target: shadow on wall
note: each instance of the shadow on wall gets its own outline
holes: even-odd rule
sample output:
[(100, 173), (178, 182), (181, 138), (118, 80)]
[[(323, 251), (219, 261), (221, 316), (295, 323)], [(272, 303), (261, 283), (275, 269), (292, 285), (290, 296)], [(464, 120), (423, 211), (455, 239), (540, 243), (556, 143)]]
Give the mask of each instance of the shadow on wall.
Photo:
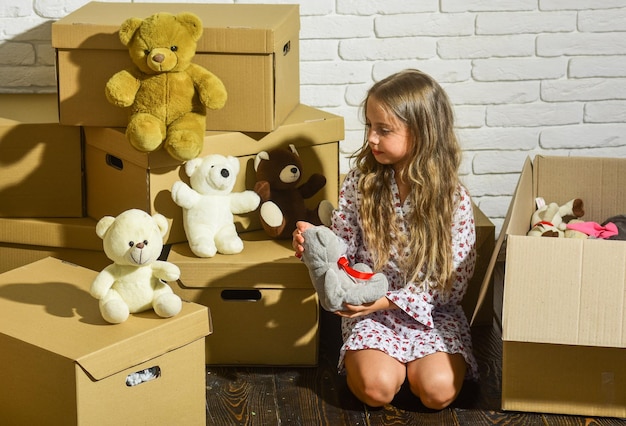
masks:
[[(0, 41), (0, 54), (3, 58), (4, 75), (0, 76), (0, 92), (5, 93), (25, 92), (32, 93), (50, 93), (56, 91), (55, 54), (51, 44), (51, 28), (53, 21), (47, 21), (11, 38)], [(32, 49), (31, 53), (26, 51), (26, 45), (30, 45)]]

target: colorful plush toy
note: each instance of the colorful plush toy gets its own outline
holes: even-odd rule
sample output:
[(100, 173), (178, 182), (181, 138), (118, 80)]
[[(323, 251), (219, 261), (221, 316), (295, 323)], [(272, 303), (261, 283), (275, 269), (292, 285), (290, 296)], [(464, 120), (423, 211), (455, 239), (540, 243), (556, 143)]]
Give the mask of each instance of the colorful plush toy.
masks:
[(350, 267), (346, 258), (342, 256), (340, 240), (327, 226), (317, 226), (307, 229), (303, 234), (304, 240), (302, 258), (308, 269), (313, 284), (319, 297), (322, 308), (331, 312), (343, 310), (343, 304), (360, 305), (377, 300), (385, 295), (388, 289), (388, 280), (382, 273), (373, 273), (367, 265), (358, 263)]
[(302, 177), (302, 162), (294, 145), (290, 143), (289, 148), (279, 148), (269, 151), (263, 151), (258, 153), (255, 158), (254, 166), (256, 173), (256, 182), (254, 190), (261, 197), (260, 220), (262, 225), (267, 234), (272, 238), (281, 239), (291, 238), (298, 220), (307, 221), (316, 225), (324, 224), (329, 225), (333, 205), (325, 199), (314, 209), (307, 208), (305, 200), (312, 197), (326, 185), (326, 178), (321, 174), (313, 173), (305, 183), (300, 184)]
[(196, 44), (203, 32), (202, 22), (195, 14), (184, 12), (175, 15), (164, 13), (157, 13), (145, 19), (131, 18), (124, 21), (119, 30), (119, 38), (127, 49), (135, 67), (115, 73), (106, 84), (105, 96), (112, 104), (121, 107), (130, 107), (130, 115), (126, 135), (131, 145), (141, 152), (151, 152), (164, 147), (171, 156), (182, 161), (196, 158), (202, 150), (206, 125), (206, 108), (221, 109), (226, 102), (227, 92), (221, 80), (211, 72), (192, 62), (196, 52)]
[(566, 223), (573, 219), (578, 219), (584, 215), (584, 205), (582, 199), (575, 198), (560, 206), (556, 202), (546, 203), (541, 197), (537, 201), (538, 208), (531, 217), (531, 228), (527, 234), (528, 236), (551, 237), (565, 237)]
[(104, 253), (114, 262), (99, 273), (91, 284), (90, 294), (98, 300), (102, 317), (109, 323), (122, 323), (128, 318), (130, 313), (136, 313), (152, 309), (161, 317), (170, 317), (179, 313), (182, 306), (181, 300), (172, 290), (166, 282), (177, 280), (180, 274), (179, 268), (174, 264), (164, 261), (158, 260), (163, 247), (163, 239), (169, 227), (166, 218), (159, 214), (150, 215), (142, 210), (132, 209), (123, 212), (116, 217), (106, 216), (99, 220), (96, 226), (96, 233), (103, 241)]
[(225, 254), (233, 254), (240, 253), (243, 249), (243, 242), (238, 235), (235, 227), (233, 214), (241, 214), (253, 211), (259, 206), (260, 198), (255, 192), (248, 190), (236, 193), (232, 192), (240, 167), (239, 160), (232, 156), (225, 156), (214, 154), (188, 161), (184, 167), (186, 173), (190, 178), (191, 187), (181, 181), (175, 182), (172, 188), (172, 198), (176, 204), (183, 208), (183, 223), (188, 241), (192, 252), (199, 257), (213, 257), (218, 252)]

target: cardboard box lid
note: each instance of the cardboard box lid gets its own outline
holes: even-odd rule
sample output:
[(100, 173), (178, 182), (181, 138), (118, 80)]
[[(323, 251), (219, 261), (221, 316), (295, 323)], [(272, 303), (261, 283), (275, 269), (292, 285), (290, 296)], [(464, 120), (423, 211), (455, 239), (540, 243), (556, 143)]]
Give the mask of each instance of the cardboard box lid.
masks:
[[(611, 216), (626, 212), (626, 195), (619, 189), (626, 179), (626, 159), (579, 157), (557, 157), (537, 156), (532, 163), (529, 157), (525, 163), (486, 274), (491, 275), (500, 250), (506, 243), (507, 259), (504, 288), (503, 319), (503, 340), (511, 341), (626, 348), (626, 267), (626, 242), (587, 239), (543, 238), (527, 237), (531, 216), (535, 209), (534, 199), (539, 196), (561, 204), (573, 198), (582, 198), (585, 204), (584, 220), (600, 222)], [(481, 289), (480, 306), (490, 282), (485, 278)]]
[[(303, 104), (299, 104), (279, 127), (271, 132), (233, 132), (209, 131), (205, 132), (204, 148), (199, 157), (214, 154), (238, 156), (255, 155), (260, 151), (267, 150), (293, 143), (296, 147), (316, 145), (343, 140), (345, 134), (343, 117), (318, 109)], [(164, 150), (159, 150), (149, 153), (141, 152), (135, 149), (126, 141), (123, 128), (99, 127), (84, 127), (86, 145), (95, 147), (109, 154), (125, 160), (149, 170), (166, 168), (173, 169), (180, 166), (180, 161), (174, 159)], [(121, 139), (126, 143), (110, 143)]]
[(55, 124), (59, 122), (58, 115), (57, 94), (0, 94), (0, 126), (10, 126), (18, 124)]
[(97, 301), (89, 293), (89, 288), (97, 272), (49, 257), (0, 275), (0, 333), (23, 342), (60, 355), (77, 363), (95, 380), (99, 380), (178, 348), (211, 333), (208, 308), (196, 304), (184, 302), (182, 311), (177, 316), (167, 319), (160, 318), (152, 311), (132, 315), (125, 323), (114, 325), (106, 323), (101, 317)]
[(38, 246), (81, 249), (103, 251), (102, 241), (97, 235), (95, 231), (97, 220), (87, 217), (82, 218), (0, 218), (0, 242)]
[(302, 288), (313, 289), (308, 271), (303, 262), (296, 258), (290, 240), (272, 240), (262, 231), (239, 233), (244, 243), (244, 248), (241, 253), (232, 255), (218, 254), (211, 258), (199, 258), (192, 253), (187, 242), (172, 245), (167, 259), (181, 268), (180, 285), (187, 288), (235, 288), (240, 289), (263, 288), (283, 288), (287, 289)]
[(195, 13), (203, 22), (204, 32), (197, 46), (197, 52), (210, 52), (264, 54), (282, 52), (285, 43), (292, 37), (298, 37), (300, 27), (299, 4), (201, 4), (179, 3), (125, 3), (91, 2), (52, 24), (52, 47), (60, 49), (107, 49), (125, 50), (117, 34), (120, 26), (124, 20), (132, 17), (145, 18), (155, 13), (162, 12), (177, 13), (185, 11)]

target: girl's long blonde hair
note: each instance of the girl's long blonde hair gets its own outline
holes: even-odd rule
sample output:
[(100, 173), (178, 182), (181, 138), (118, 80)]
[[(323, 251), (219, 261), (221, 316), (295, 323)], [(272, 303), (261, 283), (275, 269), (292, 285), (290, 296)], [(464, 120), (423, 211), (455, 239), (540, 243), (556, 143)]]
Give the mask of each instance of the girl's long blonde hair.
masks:
[(446, 93), (436, 81), (426, 74), (417, 70), (405, 70), (390, 76), (374, 84), (368, 92), (362, 108), (366, 117), (367, 98), (374, 97), (388, 113), (406, 124), (411, 138), (409, 152), (410, 159), (394, 179), (410, 184), (409, 198), (413, 208), (410, 216), (406, 221), (408, 228), (406, 234), (401, 231), (395, 219), (394, 204), (391, 191), (392, 166), (380, 164), (376, 161), (366, 140), (361, 149), (354, 154), (356, 166), (362, 173), (357, 186), (363, 197), (360, 210), (365, 242), (375, 261), (374, 269), (379, 270), (388, 262), (393, 248), (401, 255), (406, 247), (409, 256), (401, 259), (401, 266), (405, 271), (407, 279), (417, 282), (423, 280), (440, 289), (449, 290), (454, 275), (452, 245), (452, 222), (457, 200), (456, 193), (460, 184), (458, 174), (461, 152), (454, 130), (454, 118), (452, 108)]

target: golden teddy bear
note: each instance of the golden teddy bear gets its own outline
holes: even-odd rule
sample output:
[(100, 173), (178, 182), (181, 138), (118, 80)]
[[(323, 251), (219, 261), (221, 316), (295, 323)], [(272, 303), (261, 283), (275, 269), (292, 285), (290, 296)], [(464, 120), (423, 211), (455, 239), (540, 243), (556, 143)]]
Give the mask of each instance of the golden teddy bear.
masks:
[(227, 92), (221, 80), (215, 75), (201, 66), (193, 63), (197, 43), (203, 32), (202, 22), (194, 13), (182, 12), (176, 15), (162, 12), (151, 15), (147, 19), (131, 18), (125, 20), (119, 30), (119, 39), (127, 47), (134, 66), (113, 75), (106, 84), (105, 95), (113, 105), (130, 108), (130, 114), (126, 135), (131, 145), (139, 151), (150, 152), (163, 148), (175, 159), (186, 161), (197, 157), (202, 151), (206, 126), (206, 108), (220, 109), (226, 104)]

